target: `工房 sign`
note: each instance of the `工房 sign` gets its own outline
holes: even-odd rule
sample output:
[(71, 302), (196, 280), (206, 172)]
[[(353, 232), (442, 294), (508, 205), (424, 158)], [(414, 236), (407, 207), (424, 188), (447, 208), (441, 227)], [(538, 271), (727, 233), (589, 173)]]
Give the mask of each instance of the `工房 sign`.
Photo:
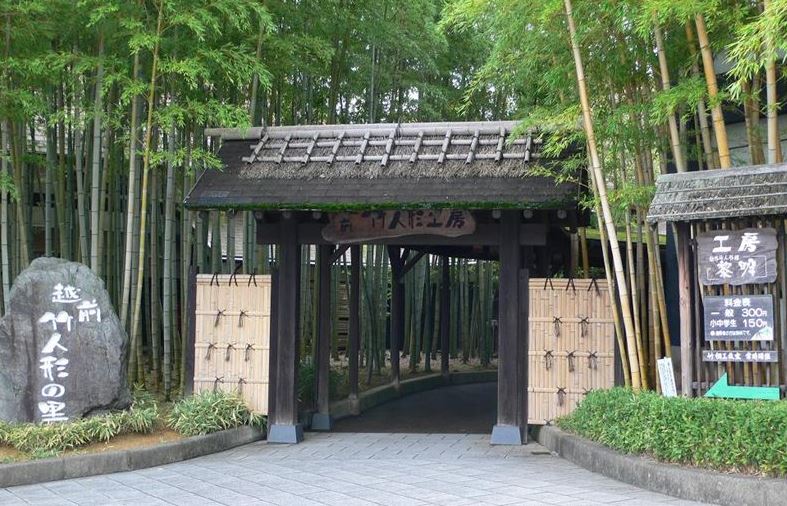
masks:
[(338, 243), (357, 242), (376, 239), (399, 237), (413, 235), (437, 235), (447, 237), (456, 237), (471, 234), (475, 231), (476, 224), (471, 212), (464, 210), (460, 210), (442, 209), (444, 210), (403, 210), (371, 211), (355, 213), (340, 213), (330, 215), (329, 222), (322, 230), (322, 235), (325, 240)]
[(777, 276), (776, 261), (777, 239), (775, 228), (750, 228), (736, 231), (728, 230), (717, 230), (697, 235), (697, 249), (700, 283), (706, 286), (727, 284), (734, 285), (769, 283), (774, 282)]
[(774, 334), (773, 300), (771, 295), (733, 295), (731, 296), (707, 296), (703, 298), (705, 341), (773, 341)]

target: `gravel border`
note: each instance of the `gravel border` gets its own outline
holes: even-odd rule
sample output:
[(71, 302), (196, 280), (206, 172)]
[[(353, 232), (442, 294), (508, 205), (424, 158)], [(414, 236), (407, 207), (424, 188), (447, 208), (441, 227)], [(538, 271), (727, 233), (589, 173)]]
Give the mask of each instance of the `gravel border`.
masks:
[(201, 436), (197, 436), (153, 446), (119, 451), (69, 456), (7, 464), (0, 464), (0, 488), (31, 484), (135, 470), (168, 464), (226, 450), (263, 439), (265, 433), (249, 426), (245, 426)]
[(553, 426), (543, 426), (530, 429), (539, 443), (564, 458), (590, 471), (648, 490), (688, 500), (725, 505), (783, 505), (787, 499), (787, 480), (730, 474), (663, 463), (639, 456), (622, 454), (599, 444), (565, 432)]

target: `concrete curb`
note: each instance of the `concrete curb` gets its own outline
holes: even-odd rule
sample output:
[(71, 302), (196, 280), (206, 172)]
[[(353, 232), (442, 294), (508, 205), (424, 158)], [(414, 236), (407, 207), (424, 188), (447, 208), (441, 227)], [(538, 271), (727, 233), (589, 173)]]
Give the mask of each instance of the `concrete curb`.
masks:
[(265, 433), (249, 426), (245, 426), (202, 436), (198, 436), (150, 447), (101, 453), (71, 456), (0, 465), (0, 488), (31, 484), (135, 470), (168, 464), (226, 450), (263, 439)]
[(593, 472), (645, 489), (683, 499), (723, 505), (782, 505), (787, 497), (787, 480), (728, 474), (662, 463), (644, 457), (622, 454), (601, 445), (550, 426), (532, 428), (533, 434), (540, 444), (564, 458)]
[(369, 409), (404, 396), (426, 391), (445, 386), (492, 382), (497, 381), (497, 371), (465, 371), (449, 373), (447, 379), (439, 373), (408, 379), (400, 382), (398, 390), (393, 384), (379, 386), (361, 393), (356, 400), (346, 399), (332, 403), (330, 407), (330, 415), (335, 420), (357, 415)]

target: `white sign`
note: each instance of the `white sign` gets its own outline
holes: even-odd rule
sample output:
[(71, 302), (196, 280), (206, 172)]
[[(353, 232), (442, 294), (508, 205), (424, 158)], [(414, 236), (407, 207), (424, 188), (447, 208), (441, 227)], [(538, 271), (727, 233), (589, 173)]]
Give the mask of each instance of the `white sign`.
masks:
[(661, 387), (662, 395), (666, 397), (677, 397), (677, 391), (675, 382), (674, 371), (671, 358), (669, 356), (661, 359), (657, 360), (660, 383)]

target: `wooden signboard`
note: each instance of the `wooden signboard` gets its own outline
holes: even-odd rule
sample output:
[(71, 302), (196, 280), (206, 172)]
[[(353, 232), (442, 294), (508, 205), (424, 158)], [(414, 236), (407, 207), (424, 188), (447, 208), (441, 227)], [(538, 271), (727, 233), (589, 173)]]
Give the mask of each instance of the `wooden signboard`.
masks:
[(730, 295), (728, 296), (706, 296), (703, 300), (705, 341), (774, 341), (773, 295)]
[(662, 394), (664, 397), (677, 397), (677, 392), (672, 361), (670, 357), (666, 357), (657, 360), (657, 365)]
[(735, 362), (758, 363), (774, 363), (778, 362), (778, 352), (774, 350), (702, 350), (702, 360), (705, 362)]
[(440, 210), (403, 210), (371, 211), (355, 213), (339, 213), (330, 215), (330, 222), (322, 229), (322, 235), (325, 240), (341, 244), (360, 242), (384, 238), (402, 237), (412, 235), (435, 235), (447, 237), (457, 237), (474, 233), (477, 225), (470, 211), (462, 210), (442, 209)]
[(751, 228), (736, 231), (728, 230), (719, 230), (697, 234), (697, 254), (699, 266), (699, 277), (701, 284), (706, 286), (727, 284), (734, 285), (770, 283), (776, 281), (777, 271), (776, 255), (777, 241), (776, 229), (771, 228)]

